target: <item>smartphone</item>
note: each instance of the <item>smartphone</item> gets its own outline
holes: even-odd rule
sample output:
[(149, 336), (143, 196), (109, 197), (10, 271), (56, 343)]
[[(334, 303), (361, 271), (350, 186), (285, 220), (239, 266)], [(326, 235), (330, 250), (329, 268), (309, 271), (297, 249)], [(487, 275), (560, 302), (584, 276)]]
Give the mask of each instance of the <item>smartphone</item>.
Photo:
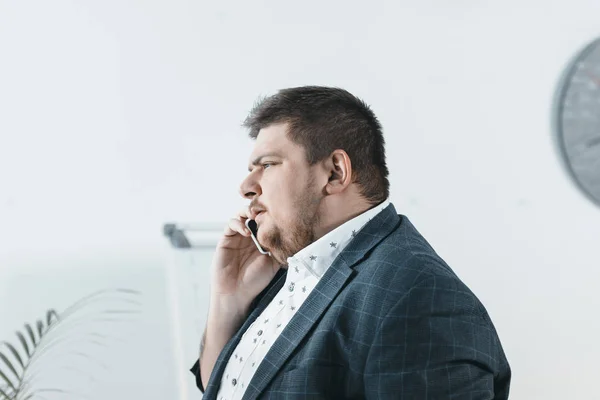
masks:
[(258, 249), (260, 253), (270, 256), (272, 256), (270, 252), (264, 250), (260, 245), (257, 239), (257, 235), (258, 227), (256, 221), (249, 219), (247, 219), (245, 223), (246, 227), (250, 230), (251, 234), (251, 237)]

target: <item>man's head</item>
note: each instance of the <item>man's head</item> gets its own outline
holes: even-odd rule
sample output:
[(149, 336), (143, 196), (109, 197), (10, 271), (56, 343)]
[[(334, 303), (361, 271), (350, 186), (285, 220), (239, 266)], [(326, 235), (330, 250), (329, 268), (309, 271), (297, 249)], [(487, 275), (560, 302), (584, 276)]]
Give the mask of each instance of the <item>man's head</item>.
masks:
[(262, 245), (269, 249), (278, 262), (285, 264), (287, 258), (343, 223), (386, 199), (389, 195), (388, 169), (386, 165), (384, 143), (381, 126), (371, 109), (359, 99), (343, 89), (311, 86), (285, 89), (258, 102), (244, 123), (252, 139), (257, 140), (250, 159), (249, 174), (240, 187), (240, 194), (251, 201), (251, 209), (255, 212), (263, 211), (256, 218), (259, 228), (258, 238)]

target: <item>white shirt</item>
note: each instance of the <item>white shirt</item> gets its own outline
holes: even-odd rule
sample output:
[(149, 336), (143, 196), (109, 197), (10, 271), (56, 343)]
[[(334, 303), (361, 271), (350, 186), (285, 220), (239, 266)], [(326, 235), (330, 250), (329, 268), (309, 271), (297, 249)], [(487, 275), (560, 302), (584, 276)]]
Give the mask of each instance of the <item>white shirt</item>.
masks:
[(364, 225), (390, 204), (387, 200), (375, 207), (346, 222), (287, 259), (288, 263), (288, 270), (285, 283), (278, 293), (261, 314), (246, 330), (228, 362), (223, 374), (219, 391), (217, 396), (217, 400), (233, 400), (242, 398), (249, 383), (268, 351), (327, 270), (336, 258)]

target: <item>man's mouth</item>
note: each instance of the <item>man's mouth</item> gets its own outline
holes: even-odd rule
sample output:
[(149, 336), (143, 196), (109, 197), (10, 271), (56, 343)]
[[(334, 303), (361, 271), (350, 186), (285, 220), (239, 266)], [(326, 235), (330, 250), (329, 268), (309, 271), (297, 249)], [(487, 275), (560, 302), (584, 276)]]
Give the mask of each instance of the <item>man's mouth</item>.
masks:
[(256, 217), (263, 212), (266, 210), (261, 207), (257, 206), (251, 206), (250, 209), (250, 219), (252, 219), (256, 220)]

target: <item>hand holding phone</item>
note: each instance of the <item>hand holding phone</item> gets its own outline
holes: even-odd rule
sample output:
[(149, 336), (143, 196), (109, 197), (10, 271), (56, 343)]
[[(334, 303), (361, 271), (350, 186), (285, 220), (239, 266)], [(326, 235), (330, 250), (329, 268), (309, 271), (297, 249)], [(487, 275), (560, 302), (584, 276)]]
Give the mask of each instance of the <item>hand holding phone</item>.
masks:
[(274, 258), (270, 252), (262, 248), (257, 238), (257, 222), (249, 218), (254, 215), (249, 208), (243, 208), (235, 217), (231, 218), (223, 234), (216, 247), (212, 262), (211, 285), (211, 296), (221, 297), (225, 296), (231, 299), (237, 299), (236, 303), (246, 306), (265, 288), (281, 267), (280, 263)]
[(255, 214), (247, 207), (238, 212), (234, 217), (230, 219), (215, 249), (211, 267), (211, 276), (209, 310), (205, 335), (205, 345), (200, 359), (202, 375), (202, 381), (206, 385), (219, 355), (229, 339), (233, 336), (242, 324), (250, 311), (252, 303), (258, 294), (264, 290), (273, 279), (282, 266), (273, 256), (259, 245), (257, 238), (257, 223), (249, 218)]

